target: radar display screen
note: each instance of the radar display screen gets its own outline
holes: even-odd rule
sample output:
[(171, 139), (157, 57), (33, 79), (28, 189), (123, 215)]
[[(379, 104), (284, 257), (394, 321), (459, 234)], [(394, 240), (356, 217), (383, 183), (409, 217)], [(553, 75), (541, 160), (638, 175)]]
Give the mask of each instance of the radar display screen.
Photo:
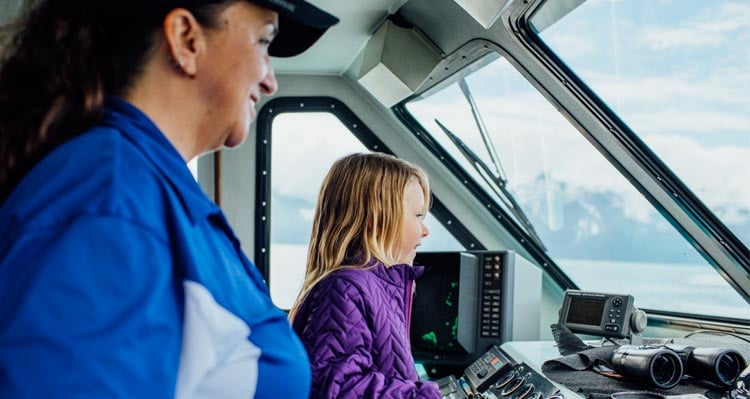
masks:
[(410, 329), (410, 337), (413, 350), (419, 352), (431, 352), (464, 354), (469, 353), (462, 348), (457, 339), (460, 271), (459, 263), (454, 266), (425, 266), (425, 272), (417, 281), (413, 305), (412, 322)]

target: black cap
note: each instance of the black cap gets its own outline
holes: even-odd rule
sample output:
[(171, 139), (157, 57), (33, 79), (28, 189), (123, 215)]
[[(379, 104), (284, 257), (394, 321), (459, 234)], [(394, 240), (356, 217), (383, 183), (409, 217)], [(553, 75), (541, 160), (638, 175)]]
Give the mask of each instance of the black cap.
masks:
[[(329, 27), (339, 22), (338, 18), (320, 9), (304, 0), (245, 0), (276, 12), (279, 16), (279, 32), (270, 45), (269, 54), (276, 57), (290, 57), (300, 54), (309, 48), (322, 36)], [(89, 11), (89, 15), (99, 18), (105, 17), (111, 27), (112, 20), (121, 23), (128, 23), (132, 18), (143, 19), (142, 13), (149, 10), (149, 15), (156, 16), (163, 12), (165, 16), (168, 11), (176, 7), (188, 7), (222, 3), (227, 0), (123, 0), (128, 6), (124, 9), (112, 6), (111, 1), (91, 0), (68, 0), (60, 2), (62, 9), (78, 12), (82, 9)], [(56, 0), (50, 0), (49, 3), (56, 4)]]
[(325, 32), (328, 28), (340, 21), (332, 15), (303, 0), (249, 0), (254, 3), (272, 10), (279, 14), (279, 32), (271, 44), (269, 54), (276, 57), (290, 57), (295, 56), (303, 52), (313, 45)]

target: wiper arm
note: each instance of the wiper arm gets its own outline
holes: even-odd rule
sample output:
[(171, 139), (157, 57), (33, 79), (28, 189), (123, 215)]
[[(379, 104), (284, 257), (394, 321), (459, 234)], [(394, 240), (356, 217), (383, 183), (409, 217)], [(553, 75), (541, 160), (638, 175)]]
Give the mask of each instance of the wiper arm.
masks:
[(476, 153), (461, 140), (458, 136), (453, 133), (439, 121), (435, 119), (436, 123), (444, 132), (464, 156), (474, 167), (493, 191), (515, 217), (534, 241), (538, 245), (546, 252), (546, 249), (537, 233), (523, 211), (510, 192), (506, 188), (507, 181), (500, 176), (496, 175)]
[(507, 183), (507, 177), (497, 154), (493, 143), (478, 109), (468, 86), (464, 78), (459, 81), (459, 85), (466, 99), (470, 106), (472, 114), (486, 149), (487, 149), (496, 172), (495, 176), (499, 178), (503, 181), (503, 185)]

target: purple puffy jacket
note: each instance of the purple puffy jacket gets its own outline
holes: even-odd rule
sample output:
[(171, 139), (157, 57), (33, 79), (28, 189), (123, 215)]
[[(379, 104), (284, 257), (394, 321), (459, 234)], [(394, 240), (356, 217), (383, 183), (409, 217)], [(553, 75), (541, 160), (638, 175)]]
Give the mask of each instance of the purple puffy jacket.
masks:
[(312, 367), (312, 398), (442, 398), (436, 383), (419, 381), (411, 354), (408, 330), (408, 323), (411, 310), (412, 289), (415, 279), (421, 275), (423, 268), (407, 265), (396, 265), (387, 269), (380, 261), (373, 261), (366, 269), (344, 269), (335, 272), (316, 285), (298, 312), (293, 323), (294, 329), (301, 338), (308, 352)]

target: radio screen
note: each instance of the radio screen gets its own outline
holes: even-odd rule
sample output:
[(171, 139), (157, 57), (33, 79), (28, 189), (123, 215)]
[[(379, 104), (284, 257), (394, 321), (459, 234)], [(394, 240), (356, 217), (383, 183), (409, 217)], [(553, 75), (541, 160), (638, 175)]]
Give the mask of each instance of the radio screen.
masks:
[(567, 319), (565, 323), (572, 323), (586, 325), (599, 326), (601, 322), (606, 299), (578, 298), (571, 298)]

